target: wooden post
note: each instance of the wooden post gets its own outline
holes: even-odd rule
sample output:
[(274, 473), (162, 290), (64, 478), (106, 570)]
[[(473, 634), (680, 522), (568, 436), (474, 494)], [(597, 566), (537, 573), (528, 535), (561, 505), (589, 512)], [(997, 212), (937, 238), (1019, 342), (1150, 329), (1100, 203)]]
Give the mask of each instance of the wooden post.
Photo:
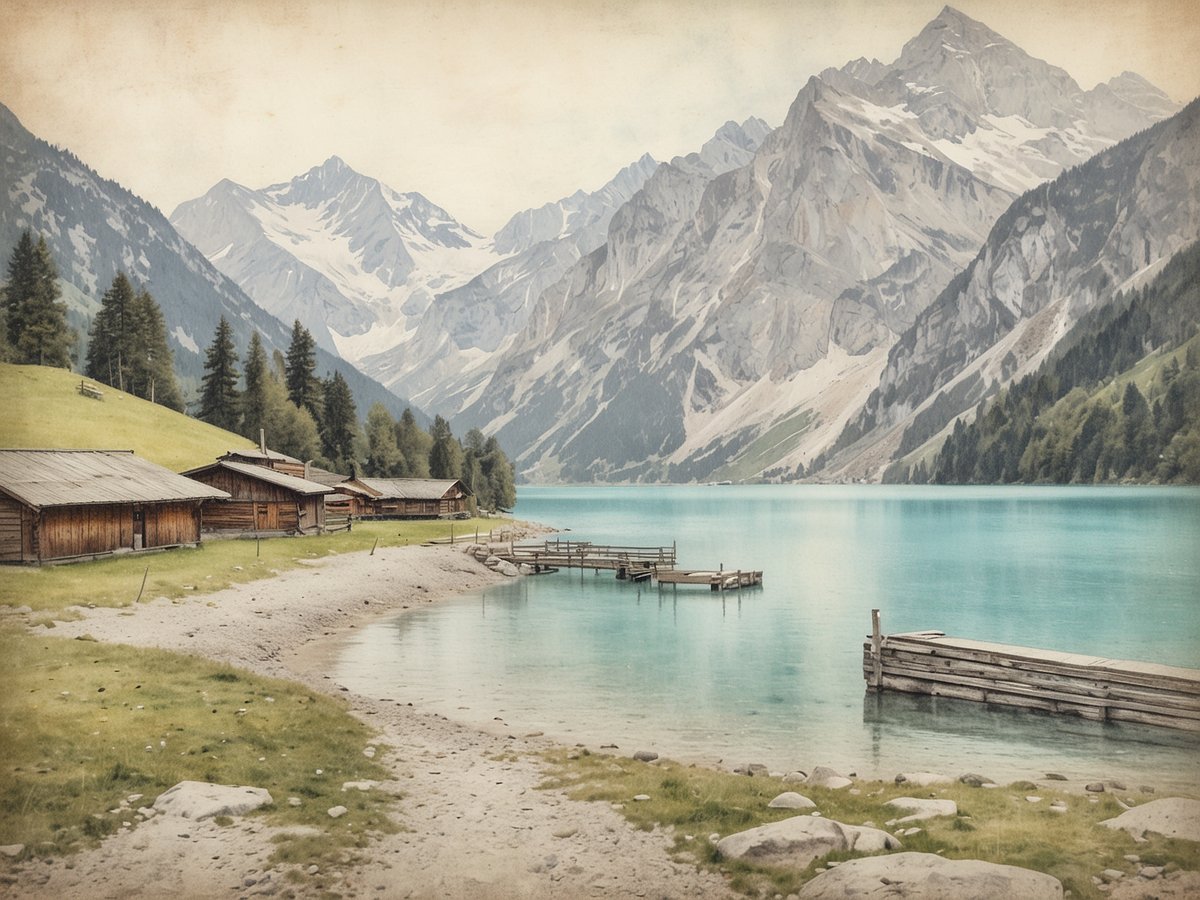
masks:
[(879, 609), (872, 609), (872, 678), (869, 687), (876, 691), (881, 690), (882, 674), (882, 665), (881, 650), (882, 640)]

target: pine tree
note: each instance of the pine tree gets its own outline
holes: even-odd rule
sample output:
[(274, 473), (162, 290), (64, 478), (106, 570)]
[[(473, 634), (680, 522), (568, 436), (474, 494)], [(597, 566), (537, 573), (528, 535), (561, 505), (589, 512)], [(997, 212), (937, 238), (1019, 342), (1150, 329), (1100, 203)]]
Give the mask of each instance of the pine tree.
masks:
[(404, 459), (396, 441), (396, 423), (384, 405), (377, 402), (369, 410), (366, 422), (366, 437), (368, 449), (365, 464), (366, 474), (377, 477), (401, 477)]
[(336, 371), (324, 384), (324, 410), (319, 425), (324, 449), (328, 458), (339, 466), (347, 466), (355, 459), (354, 442), (357, 435), (357, 412), (348, 384), (340, 372)]
[(241, 397), (241, 426), (238, 433), (257, 442), (260, 436), (260, 431), (264, 431), (269, 413), (268, 380), (271, 379), (270, 366), (259, 332), (255, 331), (252, 335), (246, 355), (243, 375), (245, 387)]
[(173, 356), (168, 343), (164, 317), (157, 303), (149, 292), (141, 290), (135, 296), (129, 308), (129, 322), (131, 330), (131, 356), (129, 360), (129, 390), (137, 396), (182, 412), (184, 406), (173, 369)]
[(205, 373), (202, 379), (200, 419), (229, 431), (236, 431), (239, 421), (239, 395), (237, 390), (238, 374), (236, 370), (237, 356), (232, 337), (232, 329), (223, 315), (219, 321), (212, 343), (206, 352)]
[(297, 319), (294, 323), (291, 341), (286, 355), (286, 383), (289, 399), (299, 407), (307, 409), (316, 421), (320, 423), (322, 412), (321, 383), (315, 373), (316, 365), (315, 342), (311, 334)]
[(448, 422), (438, 414), (435, 419), (430, 431), (432, 442), (429, 453), (429, 477), (435, 479), (450, 479), (458, 477), (458, 468), (455, 457), (454, 438)]
[(395, 428), (397, 444), (403, 458), (402, 470), (397, 472), (397, 477), (430, 478), (429, 459), (432, 442), (431, 436), (419, 427), (411, 410), (406, 408)]
[(133, 287), (123, 272), (118, 271), (110, 287), (101, 298), (101, 307), (92, 324), (89, 346), (86, 359), (85, 373), (88, 377), (124, 391), (129, 380), (130, 361), (134, 355), (132, 317), (135, 295)]
[(56, 269), (48, 246), (42, 236), (34, 243), (29, 231), (24, 231), (14, 250), (8, 268), (8, 280), (4, 289), (5, 323), (10, 355), (18, 363), (70, 368), (70, 353), (75, 341), (75, 334), (67, 324), (66, 307), (59, 299), (61, 295)]

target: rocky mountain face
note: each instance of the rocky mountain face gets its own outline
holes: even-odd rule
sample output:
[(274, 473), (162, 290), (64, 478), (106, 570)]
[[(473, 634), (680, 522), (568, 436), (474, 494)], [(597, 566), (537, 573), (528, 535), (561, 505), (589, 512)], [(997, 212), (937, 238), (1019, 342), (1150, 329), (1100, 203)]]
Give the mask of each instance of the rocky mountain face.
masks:
[(1082, 315), (1110, 301), (1117, 291), (1145, 283), (1168, 259), (1200, 237), (1200, 99), (1174, 115), (1021, 196), (1002, 216), (971, 263), (916, 320), (892, 348), (878, 386), (843, 437), (827, 471), (840, 477), (878, 477), (882, 465), (939, 435), (955, 418), (1015, 378), (1034, 370)]
[(716, 175), (697, 159), (679, 159), (661, 167), (612, 218), (605, 245), (585, 257), (539, 297), (523, 330), (494, 362), (495, 373), (462, 414), (464, 422), (497, 431), (527, 477), (537, 480), (683, 480), (751, 476), (808, 463), (831, 443), (876, 386), (891, 347), (978, 249), (1014, 197), (1162, 116), (1171, 102), (1134, 75), (1085, 93), (1062, 70), (1029, 56), (983, 25), (947, 7), (889, 65), (859, 60), (811, 79), (799, 94), (782, 126), (764, 139), (748, 163)]
[[(557, 202), (517, 214), (493, 237), (497, 251), (513, 253), (459, 288), (440, 294), (427, 310), (411, 339), (401, 346), (363, 360), (364, 370), (429, 407), (456, 414), (473, 401), (494, 373), (495, 365), (525, 326), (537, 299), (585, 255), (605, 243), (614, 214), (638, 192), (660, 165), (647, 154), (594, 193), (578, 192)], [(728, 121), (696, 152), (676, 162), (709, 178), (747, 163), (771, 129), (764, 121), (752, 117), (740, 124)]]
[(179, 205), (170, 219), (177, 229), (262, 307), (285, 321), (300, 320), (324, 348), (355, 361), (372, 349), (397, 343), (410, 334), (436, 293), (461, 283), (494, 259), (487, 242), (419, 193), (401, 193), (354, 171), (336, 156), (289, 182), (254, 191), (224, 180), (202, 197)]
[[(250, 300), (237, 284), (216, 269), (196, 247), (184, 240), (162, 213), (119, 185), (101, 177), (68, 152), (53, 147), (29, 133), (8, 109), (0, 105), (0, 182), (7, 186), (0, 200), (0, 245), (8, 254), (26, 228), (44, 236), (50, 246), (75, 326), (85, 330), (118, 269), (151, 292), (164, 313), (177, 371), (194, 386), (203, 373), (203, 351), (211, 342), (222, 314), (233, 327), (239, 349), (244, 350), (254, 329), (260, 331), (267, 349), (286, 351), (291, 335), (291, 318), (286, 325)], [(403, 410), (405, 402), (324, 349), (318, 353), (318, 373), (340, 370), (348, 382), (363, 413), (375, 401), (384, 402), (397, 413)]]

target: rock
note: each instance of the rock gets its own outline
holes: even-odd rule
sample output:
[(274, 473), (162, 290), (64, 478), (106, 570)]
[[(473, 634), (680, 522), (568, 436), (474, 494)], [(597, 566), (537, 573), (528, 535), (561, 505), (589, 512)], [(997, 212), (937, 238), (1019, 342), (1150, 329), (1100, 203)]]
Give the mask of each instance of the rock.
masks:
[(827, 767), (817, 766), (806, 780), (806, 784), (829, 789), (839, 789), (847, 787), (853, 783), (850, 779)]
[(1140, 877), (1148, 880), (1153, 880), (1159, 877), (1162, 872), (1161, 867), (1153, 866), (1146, 866), (1139, 869), (1138, 874)]
[(536, 570), (534, 566), (527, 563), (522, 563), (518, 566), (518, 570), (521, 575), (530, 575), (535, 574)]
[(635, 760), (645, 762), (651, 762), (657, 759), (659, 755), (656, 752), (643, 750), (639, 750), (634, 753), (632, 758)]
[(808, 776), (805, 772), (797, 770), (785, 774), (781, 780), (785, 783), (801, 783), (805, 782)]
[(732, 773), (749, 776), (764, 776), (768, 775), (768, 768), (762, 764), (749, 764), (741, 766), (735, 767)]
[(331, 818), (339, 818), (347, 814), (348, 810), (345, 806), (340, 805), (330, 808), (327, 812)]
[(1043, 798), (1039, 796), (1033, 795), (1029, 795), (1025, 797), (1027, 802), (1032, 803), (1040, 803)]
[(907, 797), (899, 797), (884, 804), (911, 813), (907, 816), (894, 820), (888, 824), (900, 824), (943, 816), (956, 816), (958, 811), (956, 803), (952, 800), (922, 799)]
[(958, 782), (974, 787), (982, 787), (985, 785), (991, 785), (996, 783), (993, 780), (987, 777), (973, 773), (970, 773), (959, 776)]
[(1057, 773), (1046, 773), (1044, 777), (1048, 780), (1064, 782), (1068, 780), (1067, 777)]
[(227, 786), (195, 781), (182, 781), (160, 794), (152, 806), (159, 813), (198, 821), (220, 815), (239, 816), (273, 802), (271, 795), (263, 788), (239, 786)]
[(768, 808), (797, 809), (806, 809), (815, 808), (816, 804), (811, 800), (798, 793), (789, 791), (779, 794), (768, 803)]
[(923, 787), (934, 784), (947, 783), (951, 783), (955, 780), (949, 776), (941, 774), (928, 772), (916, 772), (912, 773), (901, 773), (895, 776), (895, 783), (900, 784), (906, 784)]
[(302, 800), (298, 797), (292, 796), (288, 798), (288, 805), (292, 807), (298, 807), (302, 805)]
[(500, 558), (494, 555), (489, 555), (484, 561), (484, 565), (490, 568), (495, 569), (502, 561)]
[(1105, 785), (1100, 782), (1093, 782), (1085, 785), (1085, 790), (1094, 793), (1100, 793), (1105, 792)]
[(718, 842), (716, 848), (719, 858), (726, 860), (742, 859), (755, 864), (786, 866), (797, 869), (804, 869), (815, 859), (825, 856), (832, 852), (876, 852), (886, 849), (897, 849), (902, 846), (896, 838), (880, 830), (843, 824), (830, 819), (807, 816), (797, 816), (764, 825), (725, 837)]
[(1110, 869), (1103, 870), (1100, 877), (1106, 882), (1113, 882), (1124, 878), (1125, 874), (1122, 870)]
[(633, 797), (634, 801), (642, 802), (647, 801), (651, 799), (649, 795), (645, 794), (638, 794)]
[(1200, 800), (1180, 798), (1161, 798), (1131, 809), (1114, 818), (1099, 823), (1109, 828), (1124, 830), (1136, 839), (1143, 838), (1148, 831), (1170, 838), (1194, 841), (1200, 841)]
[(356, 790), (364, 792), (368, 791), (377, 786), (378, 782), (370, 780), (365, 780), (361, 781), (352, 781), (344, 782), (342, 786), (342, 791), (352, 790)]
[(552, 832), (553, 837), (560, 839), (566, 839), (575, 835), (579, 829), (575, 828), (562, 828)]
[(884, 856), (849, 860), (812, 879), (799, 892), (800, 900), (828, 900), (853, 897), (857, 900), (908, 897), (924, 900), (958, 900), (969, 897), (973, 900), (1008, 900), (1019, 897), (1023, 900), (1060, 900), (1063, 896), (1063, 884), (1051, 876), (1018, 867), (973, 860), (949, 860), (934, 854), (906, 852)]
[(4, 845), (0, 846), (0, 855), (10, 858), (17, 858), (25, 851), (25, 844), (12, 844), (10, 845)]
[(494, 568), (495, 571), (507, 577), (518, 577), (520, 572), (517, 566), (511, 562), (504, 560), (500, 560)]

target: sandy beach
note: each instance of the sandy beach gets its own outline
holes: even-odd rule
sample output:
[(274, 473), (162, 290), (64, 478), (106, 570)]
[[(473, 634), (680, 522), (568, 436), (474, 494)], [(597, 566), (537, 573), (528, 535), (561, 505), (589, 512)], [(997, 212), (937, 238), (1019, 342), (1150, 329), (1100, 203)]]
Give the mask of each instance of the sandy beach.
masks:
[[(502, 579), (456, 547), (414, 546), (328, 557), (269, 579), (176, 601), (154, 600), (130, 609), (86, 608), (82, 619), (58, 624), (52, 634), (189, 652), (274, 677), (288, 678), (345, 699), (351, 712), (377, 730), (393, 780), (380, 786), (402, 795), (393, 812), (403, 831), (383, 837), (364, 852), (363, 862), (326, 875), (326, 888), (344, 896), (515, 898), (566, 897), (732, 897), (722, 877), (669, 859), (670, 834), (640, 832), (606, 804), (572, 802), (556, 791), (536, 789), (543, 778), (532, 753), (550, 746), (545, 737), (512, 732), (499, 720), (489, 734), (408, 704), (396, 687), (392, 698), (351, 693), (324, 674), (335, 637), (369, 621), (485, 587)], [(300, 896), (316, 892), (303, 881), (285, 882), (283, 871), (269, 869), (273, 830), (252, 816), (228, 827), (157, 817), (106, 839), (99, 848), (25, 868), (16, 884), (0, 887), (0, 893), (19, 897), (269, 896), (289, 890)]]

